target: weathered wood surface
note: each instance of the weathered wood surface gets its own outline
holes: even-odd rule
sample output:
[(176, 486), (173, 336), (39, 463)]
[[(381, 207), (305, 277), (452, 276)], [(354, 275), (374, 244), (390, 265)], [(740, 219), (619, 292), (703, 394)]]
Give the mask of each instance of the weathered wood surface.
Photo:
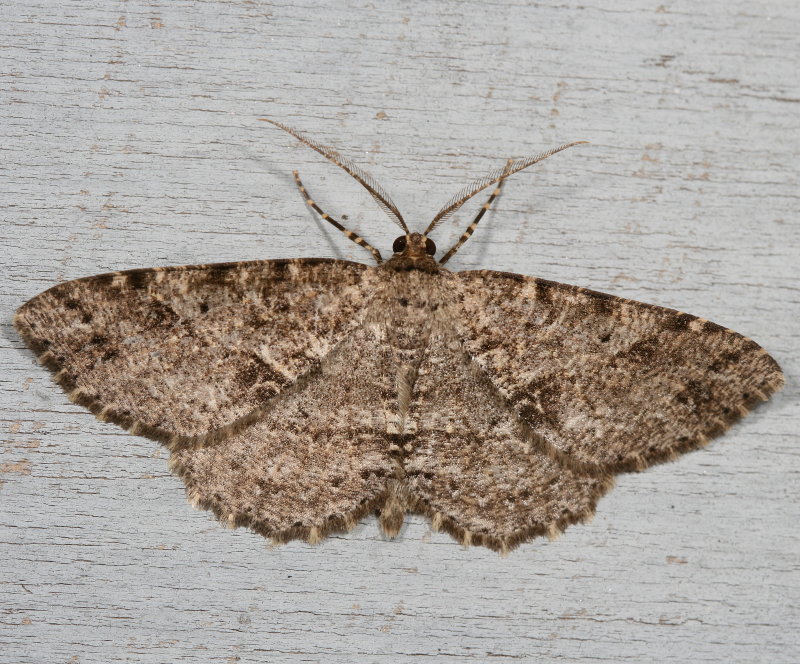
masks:
[[(231, 662), (605, 661), (798, 662), (798, 397), (800, 89), (800, 5), (785, 1), (540, 3), (526, 2), (281, 3), (247, 1), (74, 3), (35, 1), (3, 3), (0, 36), (2, 67), (2, 214), (0, 528), (0, 662)], [(290, 169), (299, 167), (316, 199), (387, 249), (397, 230), (345, 175), (255, 118), (264, 115), (284, 120), (341, 149), (373, 172), (418, 227), (465, 182), (506, 160), (577, 138), (592, 141), (515, 178), (479, 231), (451, 263), (453, 269), (484, 267), (534, 274), (693, 312), (753, 337), (776, 356), (789, 377), (786, 390), (710, 447), (641, 474), (622, 476), (590, 525), (572, 527), (559, 541), (527, 544), (504, 560), (486, 549), (465, 549), (413, 517), (397, 541), (382, 540), (371, 517), (353, 532), (313, 547), (300, 542), (274, 549), (247, 531), (225, 531), (206, 513), (191, 510), (158, 445), (100, 422), (69, 402), (18, 339), (9, 322), (17, 305), (60, 280), (136, 266), (317, 255), (369, 260), (369, 256), (309, 216), (291, 182)], [(436, 238), (442, 247), (462, 229), (467, 212)]]

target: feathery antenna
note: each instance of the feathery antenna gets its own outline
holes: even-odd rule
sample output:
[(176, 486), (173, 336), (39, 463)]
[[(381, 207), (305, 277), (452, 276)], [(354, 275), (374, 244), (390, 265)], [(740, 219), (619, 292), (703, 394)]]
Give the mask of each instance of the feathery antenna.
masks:
[(358, 166), (348, 158), (340, 154), (332, 148), (316, 141), (296, 130), (283, 124), (268, 118), (259, 118), (259, 120), (269, 123), (285, 131), (304, 144), (316, 151), (341, 168), (362, 185), (373, 197), (379, 205), (406, 233), (410, 232), (399, 210), (388, 194), (375, 180), (371, 175)]
[(428, 235), (436, 226), (452, 214), (468, 200), (484, 189), (505, 179), (510, 176), (559, 152), (576, 145), (588, 143), (588, 141), (577, 141), (562, 145), (534, 156), (512, 161), (501, 168), (497, 169), (468, 185), (460, 191), (437, 213), (423, 234)]

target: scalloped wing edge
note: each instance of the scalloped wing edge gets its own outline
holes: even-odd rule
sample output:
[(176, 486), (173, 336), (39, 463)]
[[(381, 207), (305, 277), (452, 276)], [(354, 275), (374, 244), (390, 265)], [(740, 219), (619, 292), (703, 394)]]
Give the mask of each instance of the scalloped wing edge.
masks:
[(74, 375), (69, 374), (47, 347), (42, 346), (36, 337), (29, 332), (27, 326), (22, 320), (22, 311), (29, 302), (55, 289), (74, 282), (90, 282), (111, 283), (118, 278), (134, 278), (147, 274), (196, 270), (222, 270), (253, 267), (267, 263), (275, 265), (338, 263), (366, 270), (370, 267), (361, 263), (331, 258), (293, 258), (281, 259), (229, 262), (141, 268), (99, 274), (59, 283), (40, 293), (21, 305), (15, 313), (13, 319), (14, 328), (25, 343), (36, 354), (38, 363), (52, 372), (52, 379), (66, 394), (70, 401), (89, 410), (98, 420), (114, 424), (134, 435), (139, 435), (161, 443), (170, 450), (202, 447), (220, 442), (257, 421), (274, 401), (293, 390), (301, 389), (309, 380), (314, 370), (302, 375), (269, 400), (265, 405), (224, 426), (201, 435), (193, 436), (175, 434), (142, 422), (112, 409), (101, 401), (96, 399), (79, 386)]
[[(664, 313), (674, 314), (686, 326), (697, 321), (704, 327), (730, 334), (753, 346), (753, 352), (763, 355), (772, 363), (775, 372), (772, 379), (762, 384), (759, 390), (754, 391), (737, 410), (733, 410), (724, 417), (709, 422), (707, 427), (693, 439), (682, 441), (670, 450), (647, 457), (639, 456), (612, 465), (598, 466), (580, 461), (557, 449), (539, 436), (522, 420), (518, 419), (531, 445), (557, 463), (577, 473), (617, 474), (642, 471), (657, 464), (673, 461), (685, 453), (705, 447), (714, 439), (729, 430), (731, 426), (746, 416), (758, 405), (766, 401), (785, 386), (785, 376), (779, 364), (766, 350), (751, 338), (701, 317), (667, 307), (652, 304), (564, 283), (514, 273), (489, 270), (469, 270), (457, 274), (486, 274), (499, 275), (519, 281), (533, 280), (538, 287), (566, 289), (599, 299), (609, 299)], [(488, 374), (470, 358), (475, 366), (474, 371), (482, 375), (493, 386)], [(496, 396), (504, 402), (504, 398), (497, 391)]]

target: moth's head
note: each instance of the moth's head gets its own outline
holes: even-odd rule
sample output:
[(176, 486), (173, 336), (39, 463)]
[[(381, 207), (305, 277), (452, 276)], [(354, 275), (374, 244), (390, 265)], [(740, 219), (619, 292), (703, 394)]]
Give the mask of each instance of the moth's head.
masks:
[(435, 271), (439, 266), (438, 262), (433, 258), (436, 248), (435, 242), (423, 234), (415, 232), (399, 236), (394, 240), (393, 247), (394, 254), (386, 264), (394, 269), (419, 269), (429, 271)]
[(433, 240), (422, 234), (416, 232), (400, 236), (394, 240), (393, 247), (393, 251), (395, 255), (402, 255), (408, 258), (421, 258), (434, 255), (436, 251), (436, 246)]

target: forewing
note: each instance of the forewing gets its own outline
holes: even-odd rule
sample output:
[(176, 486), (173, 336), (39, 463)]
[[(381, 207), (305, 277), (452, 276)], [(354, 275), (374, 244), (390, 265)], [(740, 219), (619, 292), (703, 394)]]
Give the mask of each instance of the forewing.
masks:
[(497, 391), (463, 351), (459, 339), (440, 337), (432, 340), (420, 369), (410, 413), (416, 429), (413, 449), (406, 459), (404, 466), (413, 508), (430, 516), (435, 526), (443, 528), (465, 543), (486, 545), (496, 550), (505, 551), (534, 536), (557, 534), (569, 524), (585, 520), (593, 514), (597, 500), (612, 485), (610, 476), (603, 473), (582, 472), (547, 454), (530, 431), (501, 398)]
[(33, 298), (19, 309), (14, 321), (18, 331), (73, 399), (103, 419), (113, 421), (131, 430), (171, 444), (203, 443), (217, 431), (232, 427), (315, 367), (358, 323), (358, 315), (369, 294), (361, 284), (367, 267), (344, 261), (317, 259), (295, 259), (146, 269), (95, 276), (60, 284)]
[(487, 376), (505, 401), (553, 453), (563, 454), (578, 467), (584, 464), (611, 470), (633, 470), (701, 446), (783, 385), (783, 376), (776, 362), (755, 342), (718, 325), (687, 314), (558, 283), (518, 275), (488, 271), (456, 273), (459, 324), (465, 349)]

